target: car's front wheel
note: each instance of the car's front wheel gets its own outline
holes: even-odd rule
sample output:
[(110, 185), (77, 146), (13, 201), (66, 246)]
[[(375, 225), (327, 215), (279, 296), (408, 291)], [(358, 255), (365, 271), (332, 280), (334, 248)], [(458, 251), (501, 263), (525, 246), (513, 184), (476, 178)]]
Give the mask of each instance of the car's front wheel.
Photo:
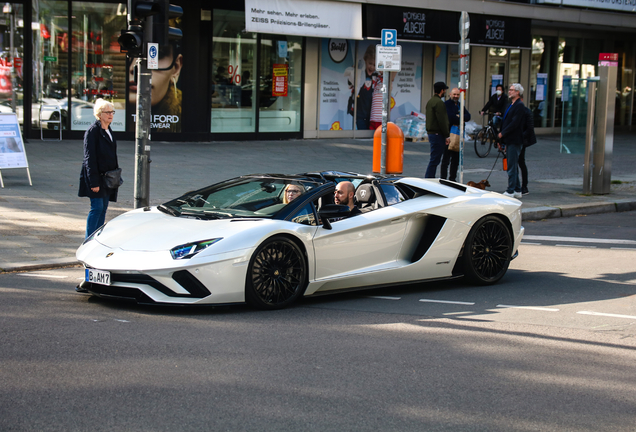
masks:
[(276, 236), (269, 239), (259, 246), (251, 259), (247, 273), (245, 294), (247, 304), (260, 309), (279, 309), (289, 306), (303, 294), (307, 284), (307, 265), (303, 252), (297, 244), (284, 236)]
[(462, 256), (464, 267), (465, 275), (470, 281), (482, 285), (492, 284), (497, 282), (505, 275), (511, 259), (512, 249), (512, 236), (507, 226), (497, 216), (486, 216), (478, 221), (471, 230), (466, 240)]

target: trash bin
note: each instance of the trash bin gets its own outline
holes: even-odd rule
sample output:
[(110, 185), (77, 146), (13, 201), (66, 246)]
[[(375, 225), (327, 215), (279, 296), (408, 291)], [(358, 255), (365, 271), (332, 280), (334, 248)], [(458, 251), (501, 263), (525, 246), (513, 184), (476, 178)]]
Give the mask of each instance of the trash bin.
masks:
[[(387, 122), (386, 165), (386, 174), (403, 174), (404, 133), (394, 122)], [(377, 173), (381, 173), (381, 152), (382, 128), (381, 126), (376, 129), (374, 134), (373, 149), (373, 172)]]

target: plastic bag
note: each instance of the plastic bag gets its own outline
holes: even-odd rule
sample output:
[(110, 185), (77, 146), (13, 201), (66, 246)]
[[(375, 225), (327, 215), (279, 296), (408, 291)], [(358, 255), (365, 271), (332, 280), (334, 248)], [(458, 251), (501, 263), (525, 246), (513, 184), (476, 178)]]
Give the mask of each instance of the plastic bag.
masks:
[(466, 135), (470, 137), (471, 136), (476, 134), (482, 127), (479, 125), (474, 121), (470, 121), (465, 123), (464, 130)]
[(401, 117), (395, 120), (396, 125), (400, 127), (404, 134), (405, 138), (418, 139), (422, 139), (426, 134), (426, 121), (420, 116), (412, 115)]

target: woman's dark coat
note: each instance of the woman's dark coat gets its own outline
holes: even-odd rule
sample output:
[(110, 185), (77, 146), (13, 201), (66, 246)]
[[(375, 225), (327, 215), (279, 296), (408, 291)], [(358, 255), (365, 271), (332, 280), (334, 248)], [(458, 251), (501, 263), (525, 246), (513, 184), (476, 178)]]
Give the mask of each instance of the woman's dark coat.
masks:
[[(105, 172), (119, 168), (116, 151), (116, 139), (111, 140), (106, 131), (102, 127), (99, 119), (94, 124), (89, 127), (84, 136), (84, 158), (80, 177), (78, 197), (99, 198), (109, 196), (109, 201), (116, 202), (117, 198), (117, 189), (110, 189), (105, 186), (103, 175)], [(90, 189), (99, 186), (100, 188), (99, 192), (95, 193)], [(112, 135), (113, 133), (109, 126), (109, 131)]]

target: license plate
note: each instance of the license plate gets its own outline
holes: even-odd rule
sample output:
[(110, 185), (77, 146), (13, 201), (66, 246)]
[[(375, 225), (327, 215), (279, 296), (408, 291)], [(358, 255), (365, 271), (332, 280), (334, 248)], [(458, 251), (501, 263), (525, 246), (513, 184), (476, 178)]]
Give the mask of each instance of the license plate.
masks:
[(91, 269), (85, 269), (85, 281), (87, 282), (104, 285), (110, 285), (111, 277), (110, 272), (101, 270)]

